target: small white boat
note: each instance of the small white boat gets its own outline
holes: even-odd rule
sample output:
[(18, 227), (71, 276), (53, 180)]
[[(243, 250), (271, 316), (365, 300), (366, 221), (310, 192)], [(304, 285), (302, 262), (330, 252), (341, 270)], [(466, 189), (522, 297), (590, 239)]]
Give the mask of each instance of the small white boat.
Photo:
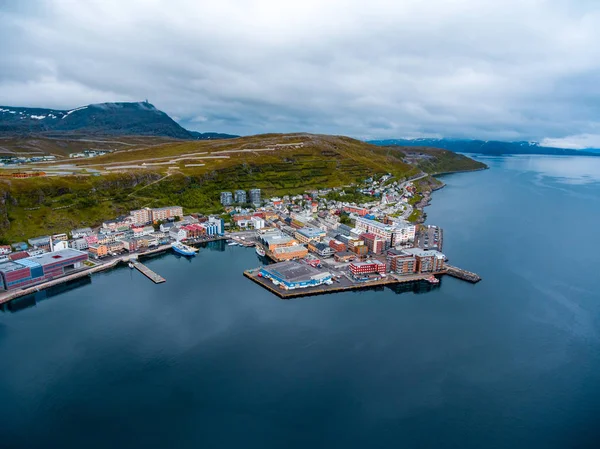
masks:
[(130, 269), (133, 269), (134, 268), (134, 264), (131, 262), (129, 262), (128, 265)]
[(263, 257), (266, 255), (265, 249), (260, 246), (257, 245), (255, 248), (256, 253), (260, 256)]

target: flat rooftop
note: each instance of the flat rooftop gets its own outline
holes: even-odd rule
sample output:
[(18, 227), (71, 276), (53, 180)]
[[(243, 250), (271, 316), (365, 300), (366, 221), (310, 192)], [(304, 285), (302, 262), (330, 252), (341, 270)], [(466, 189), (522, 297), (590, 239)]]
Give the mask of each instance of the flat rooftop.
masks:
[(30, 260), (36, 262), (41, 265), (47, 265), (61, 261), (88, 255), (84, 252), (69, 248), (60, 251), (50, 252), (28, 258)]
[(444, 254), (436, 250), (427, 250), (420, 248), (409, 248), (401, 250), (403, 253), (420, 257), (445, 257)]
[(269, 233), (265, 233), (264, 235), (261, 235), (261, 238), (270, 245), (273, 244), (282, 244), (287, 243), (293, 240), (293, 238), (286, 235), (282, 233), (278, 233), (273, 232)]
[(321, 274), (321, 271), (308, 265), (294, 261), (286, 261), (263, 267), (263, 270), (274, 275), (279, 278), (289, 282), (298, 282), (308, 280)]

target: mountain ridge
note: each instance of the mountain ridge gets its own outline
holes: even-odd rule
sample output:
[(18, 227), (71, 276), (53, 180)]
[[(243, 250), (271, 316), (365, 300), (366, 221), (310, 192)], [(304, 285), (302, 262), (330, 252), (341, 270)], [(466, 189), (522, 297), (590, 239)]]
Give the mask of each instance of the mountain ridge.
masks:
[(426, 147), (440, 148), (460, 153), (465, 153), (489, 155), (518, 154), (568, 155), (587, 156), (600, 156), (600, 150), (592, 149), (578, 150), (562, 148), (549, 147), (545, 147), (536, 142), (518, 141), (513, 142), (495, 141), (488, 141), (472, 139), (428, 138), (419, 138), (415, 139), (394, 139), (372, 140), (366, 142), (380, 146)]
[(216, 133), (201, 133), (187, 130), (180, 125), (167, 114), (146, 101), (144, 102), (111, 102), (92, 104), (68, 110), (45, 108), (37, 108), (6, 106), (0, 106), (0, 135), (33, 135), (78, 133), (99, 136), (148, 136), (165, 137), (188, 140), (197, 140), (231, 138), (232, 135)]

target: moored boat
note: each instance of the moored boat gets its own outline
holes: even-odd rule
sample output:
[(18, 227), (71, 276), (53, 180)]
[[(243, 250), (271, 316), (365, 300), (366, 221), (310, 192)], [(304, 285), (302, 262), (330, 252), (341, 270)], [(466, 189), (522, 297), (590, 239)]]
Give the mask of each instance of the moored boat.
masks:
[(259, 256), (264, 257), (266, 254), (265, 249), (258, 245), (256, 245), (255, 251)]
[(429, 283), (434, 284), (438, 284), (440, 282), (438, 278), (436, 278), (433, 274), (426, 279)]
[(174, 242), (171, 246), (172, 248), (175, 252), (185, 256), (195, 256), (198, 249), (191, 247), (180, 242)]

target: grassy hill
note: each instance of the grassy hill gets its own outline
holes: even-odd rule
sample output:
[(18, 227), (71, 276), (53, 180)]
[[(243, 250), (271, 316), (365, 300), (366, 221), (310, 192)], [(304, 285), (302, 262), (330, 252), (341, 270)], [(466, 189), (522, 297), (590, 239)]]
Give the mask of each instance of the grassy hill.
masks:
[[(222, 190), (262, 188), (264, 197), (302, 192), (307, 189), (348, 185), (376, 174), (393, 173), (399, 180), (421, 172), (418, 168), (403, 162), (404, 154), (394, 149), (379, 147), (347, 137), (300, 134), (271, 134), (218, 141), (190, 141), (158, 144), (141, 149), (126, 149), (96, 158), (70, 162), (76, 164), (78, 170), (98, 170), (98, 176), (84, 175), (61, 176), (4, 181), (0, 182), (0, 240), (15, 241), (46, 233), (67, 231), (77, 226), (94, 225), (138, 207), (177, 204), (183, 206), (185, 211), (216, 212), (220, 210), (219, 195)], [(37, 166), (48, 172), (53, 172), (51, 163)]]
[(423, 147), (405, 147), (392, 145), (385, 147), (399, 152), (402, 156), (403, 161), (415, 166), (421, 170), (432, 175), (468, 171), (482, 170), (488, 168), (486, 164), (463, 155), (455, 153), (451, 151), (439, 148)]

